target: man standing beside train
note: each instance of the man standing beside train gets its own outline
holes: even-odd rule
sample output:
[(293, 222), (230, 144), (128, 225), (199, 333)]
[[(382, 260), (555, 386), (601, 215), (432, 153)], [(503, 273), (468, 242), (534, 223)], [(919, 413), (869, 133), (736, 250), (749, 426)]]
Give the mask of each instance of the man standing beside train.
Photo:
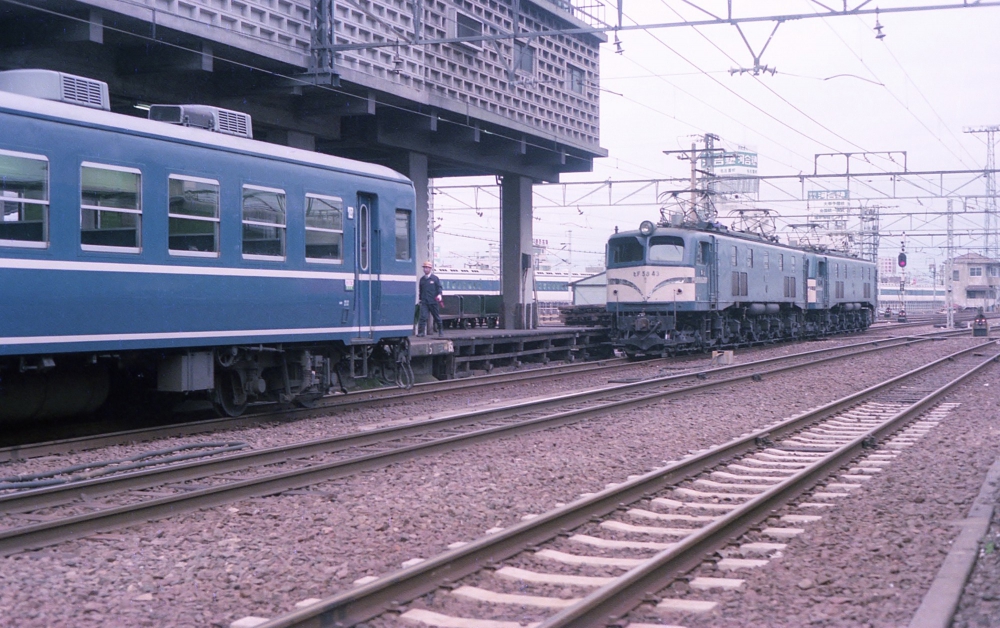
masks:
[(432, 273), (433, 265), (431, 261), (424, 261), (423, 266), (424, 275), (419, 279), (419, 297), (420, 315), (417, 330), (417, 336), (426, 336), (428, 331), (432, 332), (434, 328), (428, 328), (429, 316), (433, 317), (433, 321), (437, 324), (439, 336), (443, 336), (443, 326), (440, 315), (440, 306), (443, 300), (441, 283), (438, 277)]

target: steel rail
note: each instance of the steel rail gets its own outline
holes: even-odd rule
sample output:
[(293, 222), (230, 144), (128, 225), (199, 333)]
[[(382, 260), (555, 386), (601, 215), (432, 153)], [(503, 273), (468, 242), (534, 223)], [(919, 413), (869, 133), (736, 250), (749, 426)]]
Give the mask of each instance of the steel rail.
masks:
[(893, 416), (866, 434), (858, 437), (741, 505), (715, 521), (679, 541), (674, 547), (663, 550), (646, 562), (586, 596), (582, 600), (540, 623), (538, 628), (606, 628), (609, 618), (618, 618), (639, 605), (650, 591), (658, 591), (675, 578), (700, 564), (708, 552), (741, 535), (776, 509), (782, 507), (848, 461), (856, 457), (873, 441), (877, 441), (926, 412), (957, 386), (999, 359), (994, 355)]
[[(959, 351), (843, 398), (716, 446), (557, 509), (388, 575), (370, 583), (325, 599), (310, 606), (261, 623), (257, 628), (323, 628), (351, 626), (370, 619), (403, 602), (409, 601), (468, 575), (551, 539), (560, 534), (622, 508), (631, 503), (698, 474), (731, 458), (758, 449), (760, 443), (770, 438), (796, 432), (811, 424), (825, 419), (957, 357), (995, 345), (989, 342)], [(595, 612), (602, 620), (619, 611), (605, 585)], [(851, 443), (861, 448), (864, 437)], [(994, 355), (978, 369), (998, 359)], [(888, 430), (878, 429), (873, 435), (880, 436)], [(606, 613), (604, 604), (611, 608)], [(645, 576), (636, 579), (645, 582)]]
[[(85, 495), (90, 498), (202, 478), (214, 474), (219, 474), (288, 461), (296, 458), (323, 453), (333, 453), (354, 447), (362, 447), (475, 423), (507, 418), (519, 414), (563, 406), (570, 402), (587, 402), (634, 390), (640, 390), (690, 379), (705, 379), (709, 374), (756, 368), (764, 365), (820, 355), (871, 344), (877, 345), (861, 351), (828, 357), (812, 363), (855, 357), (870, 352), (912, 344), (915, 340), (908, 338), (861, 343), (844, 347), (827, 348), (712, 369), (696, 371), (550, 397), (540, 400), (522, 401), (496, 408), (478, 409), (394, 426), (252, 451), (245, 451), (217, 458), (209, 458), (158, 468), (154, 468), (0, 495), (0, 514), (25, 511), (61, 505), (80, 499)], [(636, 399), (654, 401), (665, 392), (671, 395), (695, 393), (713, 386), (723, 386), (750, 378), (775, 374), (787, 369), (802, 367), (801, 362), (788, 366), (693, 386), (654, 393), (654, 397), (644, 396)]]
[[(470, 378), (418, 384), (408, 392), (395, 388), (383, 388), (331, 396), (312, 408), (294, 409), (245, 415), (240, 417), (215, 418), (157, 427), (132, 429), (91, 436), (85, 436), (0, 448), (0, 463), (45, 455), (50, 455), (156, 439), (255, 426), (267, 422), (287, 422), (370, 405), (380, 402), (393, 403), (405, 403), (446, 393), (486, 386), (497, 386), (511, 383), (597, 372), (617, 367), (654, 363), (672, 359), (666, 358), (631, 362), (623, 358), (614, 358), (570, 365), (561, 365), (516, 372), (498, 373)], [(866, 342), (883, 342), (895, 339), (890, 337)]]
[[(706, 381), (690, 386), (654, 392), (582, 408), (559, 412), (506, 425), (491, 427), (390, 450), (263, 476), (147, 501), (0, 531), (0, 555), (6, 555), (103, 531), (206, 507), (213, 507), (241, 499), (278, 493), (412, 459), (506, 436), (535, 431), (642, 406), (664, 399), (704, 391), (803, 367), (801, 361), (759, 372), (751, 372), (715, 381)], [(30, 510), (32, 503), (41, 508), (49, 498), (63, 504), (68, 497), (97, 496), (101, 485), (124, 487), (133, 490), (206, 476), (203, 470), (209, 466), (228, 470), (229, 458), (239, 459), (243, 469), (249, 466), (245, 461), (255, 455), (272, 456), (274, 461), (287, 460), (290, 455), (266, 450), (160, 470), (150, 470), (113, 478), (76, 483), (70, 486), (35, 490), (0, 498), (6, 512)], [(688, 373), (576, 393), (433, 420), (437, 429), (454, 426), (447, 423), (480, 421), (511, 417), (518, 412), (543, 410), (575, 402), (599, 400), (608, 396), (641, 390), (684, 378), (699, 377), (699, 373)], [(896, 345), (883, 340), (858, 344), (875, 346), (852, 353), (830, 356), (808, 363), (812, 365), (920, 342), (927, 339), (902, 338)], [(841, 350), (837, 347), (823, 349), (702, 371), (703, 375), (729, 371)], [(200, 467), (195, 476), (185, 475)], [(372, 434), (353, 435), (363, 439)]]
[[(77, 437), (39, 443), (12, 446), (0, 448), (0, 462), (24, 459), (37, 456), (63, 453), (139, 441), (246, 427), (272, 421), (290, 421), (335, 411), (341, 411), (372, 404), (381, 401), (404, 403), (427, 397), (483, 386), (495, 386), (525, 381), (590, 373), (630, 365), (626, 358), (613, 358), (572, 364), (549, 366), (515, 372), (497, 373), (476, 377), (417, 384), (410, 390), (388, 387), (331, 396), (323, 399), (321, 403), (310, 408), (286, 409), (280, 412), (255, 413), (236, 417), (215, 418), (157, 427), (125, 430), (93, 436)], [(652, 363), (658, 360), (648, 360), (635, 365)]]

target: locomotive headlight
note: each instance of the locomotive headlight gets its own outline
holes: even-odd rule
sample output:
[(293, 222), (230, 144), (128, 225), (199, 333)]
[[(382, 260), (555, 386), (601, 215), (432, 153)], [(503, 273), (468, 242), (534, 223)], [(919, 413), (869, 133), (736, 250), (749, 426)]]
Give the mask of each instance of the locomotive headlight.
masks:
[(651, 235), (655, 229), (655, 224), (651, 221), (646, 220), (641, 223), (639, 227), (639, 230), (642, 235), (647, 236)]

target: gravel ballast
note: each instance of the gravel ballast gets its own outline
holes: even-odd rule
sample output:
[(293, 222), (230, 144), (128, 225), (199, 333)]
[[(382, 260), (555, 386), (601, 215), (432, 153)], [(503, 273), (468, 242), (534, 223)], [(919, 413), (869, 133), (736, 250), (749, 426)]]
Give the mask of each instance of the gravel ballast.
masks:
[[(618, 480), (865, 387), (923, 362), (927, 354), (944, 355), (969, 344), (963, 339), (900, 349), (793, 373), (581, 423), (479, 445), (268, 498), (253, 499), (0, 559), (0, 623), (21, 626), (224, 626), (245, 615), (268, 617), (287, 612), (301, 599), (333, 595), (361, 577), (386, 574), (411, 558), (432, 556), (452, 542), (474, 538), (497, 526), (505, 526)], [(767, 574), (792, 564), (799, 544), (812, 551), (810, 561), (833, 571), (843, 551), (853, 557), (841, 569), (870, 568), (879, 574), (883, 555), (894, 557), (901, 542), (909, 559), (919, 561), (885, 580), (896, 590), (869, 601), (870, 606), (892, 607), (865, 621), (898, 621), (909, 607), (915, 608), (954, 527), (944, 522), (962, 518), (967, 492), (974, 496), (982, 479), (973, 477), (997, 456), (996, 388), (979, 385), (949, 419), (888, 469), (793, 541), (782, 559), (752, 575), (766, 580), (746, 587), (761, 604), (738, 601), (746, 619), (773, 603), (779, 587), (767, 586)], [(432, 411), (430, 403), (417, 407), (382, 409), (377, 416), (359, 414), (353, 425), (396, 420)], [(259, 436), (261, 444), (327, 428), (322, 421), (273, 427), (275, 436)], [(867, 576), (836, 572), (842, 596), (874, 589)], [(535, 396), (548, 390), (521, 385), (489, 397)], [(841, 507), (860, 501), (857, 514), (839, 516)], [(975, 416), (980, 420), (967, 430), (957, 417)], [(830, 525), (821, 543), (807, 541)], [(225, 440), (250, 439), (244, 434), (228, 433)], [(819, 590), (807, 594), (805, 599), (827, 595)], [(844, 605), (821, 600), (824, 609)], [(896, 477), (905, 466), (913, 475)], [(578, 389), (582, 384), (565, 382), (564, 387)], [(885, 545), (878, 553), (865, 545)], [(851, 577), (868, 587), (854, 587)], [(873, 508), (868, 495), (879, 496)]]

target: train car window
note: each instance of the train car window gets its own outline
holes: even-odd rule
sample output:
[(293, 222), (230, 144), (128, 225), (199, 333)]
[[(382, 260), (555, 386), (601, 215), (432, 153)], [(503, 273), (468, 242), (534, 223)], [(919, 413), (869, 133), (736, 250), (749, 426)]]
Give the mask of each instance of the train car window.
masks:
[(168, 209), (168, 249), (172, 255), (217, 257), (219, 252), (220, 194), (220, 186), (218, 181), (177, 175), (170, 175), (168, 179), (169, 204)]
[(343, 200), (338, 197), (306, 194), (305, 221), (305, 254), (307, 261), (325, 263), (341, 263), (343, 259)]
[(0, 151), (0, 246), (45, 247), (48, 242), (49, 184), (48, 180), (49, 166), (47, 158), (43, 156), (7, 151)]
[(401, 261), (407, 261), (411, 259), (410, 243), (411, 241), (411, 212), (406, 210), (397, 209), (395, 213), (395, 259)]
[(569, 290), (568, 282), (548, 281), (538, 281), (535, 285), (537, 291), (550, 292), (565, 292)]
[(769, 251), (764, 251), (763, 264), (764, 270), (769, 269)]
[(794, 273), (796, 269), (796, 257), (794, 256), (790, 256), (790, 271)]
[(732, 246), (731, 263), (734, 267), (738, 265), (738, 246)]
[(81, 246), (85, 250), (124, 252), (139, 252), (141, 245), (141, 172), (135, 169), (84, 162), (81, 167)]
[(662, 262), (679, 262), (684, 260), (684, 242), (682, 238), (677, 236), (652, 236), (649, 241), (649, 247), (648, 260)]
[(622, 237), (611, 239), (609, 243), (609, 257), (611, 263), (620, 263), (641, 262), (644, 258), (644, 248), (641, 242), (635, 237)]
[(244, 259), (283, 259), (285, 255), (286, 217), (286, 198), (283, 190), (249, 185), (243, 185), (242, 211), (243, 239), (242, 249)]
[(784, 258), (783, 254), (779, 254), (778, 257), (778, 268), (780, 271), (784, 271)]
[(699, 242), (696, 254), (696, 264), (707, 264), (711, 256), (710, 242)]
[(369, 266), (370, 256), (369, 250), (370, 244), (370, 211), (369, 207), (366, 203), (362, 202), (359, 206), (358, 232), (359, 236), (358, 257), (359, 264), (361, 271), (367, 271)]
[(747, 268), (753, 268), (754, 262), (754, 251), (752, 248), (748, 248), (747, 261)]

